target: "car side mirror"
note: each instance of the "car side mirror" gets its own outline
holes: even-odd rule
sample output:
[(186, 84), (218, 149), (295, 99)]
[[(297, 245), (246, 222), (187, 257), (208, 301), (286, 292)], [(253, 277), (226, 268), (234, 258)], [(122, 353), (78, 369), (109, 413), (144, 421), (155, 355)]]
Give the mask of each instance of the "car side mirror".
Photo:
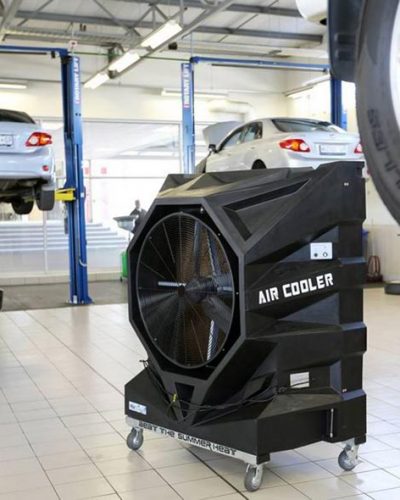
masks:
[(209, 144), (208, 149), (210, 153), (215, 153), (217, 152), (217, 148), (215, 144)]

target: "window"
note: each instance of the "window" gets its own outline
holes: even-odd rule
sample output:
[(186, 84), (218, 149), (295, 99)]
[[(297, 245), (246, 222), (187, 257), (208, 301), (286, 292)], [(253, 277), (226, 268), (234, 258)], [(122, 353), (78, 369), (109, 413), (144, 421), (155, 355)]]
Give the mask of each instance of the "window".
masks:
[(243, 127), (234, 132), (226, 139), (225, 139), (220, 148), (220, 150), (228, 149), (237, 145), (240, 143), (240, 137), (244, 129)]
[(33, 119), (27, 114), (26, 113), (17, 111), (0, 109), (0, 122), (9, 122), (24, 123), (28, 123), (32, 124), (35, 123)]
[(241, 142), (245, 143), (248, 142), (262, 138), (262, 123), (260, 122), (250, 123), (245, 129), (242, 137)]
[(336, 126), (329, 122), (323, 121), (304, 119), (271, 119), (276, 128), (281, 132), (312, 132), (316, 131), (323, 132), (327, 132), (346, 133), (344, 130)]

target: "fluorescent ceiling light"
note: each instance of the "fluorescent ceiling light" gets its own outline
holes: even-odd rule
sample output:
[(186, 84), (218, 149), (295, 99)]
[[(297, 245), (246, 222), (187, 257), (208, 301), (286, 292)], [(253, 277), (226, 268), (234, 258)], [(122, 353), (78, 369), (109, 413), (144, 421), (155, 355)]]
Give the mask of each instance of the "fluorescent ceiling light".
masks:
[(0, 80), (0, 88), (7, 89), (14, 89), (19, 90), (26, 89), (27, 87), (27, 82), (21, 81), (16, 81)]
[(330, 75), (322, 75), (324, 76), (317, 77), (304, 82), (303, 86), (315, 85), (320, 83), (325, 82), (330, 80)]
[(183, 30), (182, 26), (174, 20), (169, 20), (164, 24), (150, 34), (139, 44), (143, 47), (154, 49), (158, 47), (178, 33)]
[(124, 70), (128, 67), (140, 60), (140, 57), (138, 53), (134, 51), (130, 50), (110, 63), (111, 64), (107, 67), (111, 71), (121, 72)]
[(100, 72), (95, 75), (87, 81), (84, 85), (85, 88), (94, 89), (95, 89), (107, 81), (109, 78), (108, 74), (104, 72)]
[[(228, 97), (228, 93), (226, 92), (200, 91), (195, 91), (195, 97), (199, 98), (214, 99), (225, 99)], [(166, 88), (161, 91), (161, 95), (163, 96), (170, 97), (180, 97), (181, 95), (181, 90), (177, 89), (168, 89)]]

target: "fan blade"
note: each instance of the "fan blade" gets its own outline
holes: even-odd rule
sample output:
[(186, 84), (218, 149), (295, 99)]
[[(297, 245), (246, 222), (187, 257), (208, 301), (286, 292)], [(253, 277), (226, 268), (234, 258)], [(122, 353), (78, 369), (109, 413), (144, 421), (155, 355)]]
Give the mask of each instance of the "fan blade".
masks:
[(197, 276), (200, 274), (201, 252), (201, 229), (200, 225), (196, 220), (194, 229), (193, 250), (193, 257), (194, 271), (194, 275)]
[(214, 357), (215, 353), (218, 343), (218, 338), (219, 330), (215, 322), (211, 320), (209, 334), (209, 339), (207, 351), (207, 360), (209, 360)]
[(205, 313), (210, 320), (215, 322), (216, 324), (223, 332), (228, 333), (230, 328), (231, 320), (231, 308), (226, 305), (221, 299), (214, 295), (208, 295), (201, 303), (202, 307)]
[(214, 276), (217, 275), (221, 274), (220, 262), (219, 261), (217, 249), (216, 242), (215, 238), (211, 235), (209, 230), (207, 230), (207, 242), (210, 261), (211, 266), (212, 270)]
[(228, 294), (232, 294), (233, 290), (233, 285), (231, 273), (225, 273), (213, 277), (213, 280), (217, 288), (217, 295)]

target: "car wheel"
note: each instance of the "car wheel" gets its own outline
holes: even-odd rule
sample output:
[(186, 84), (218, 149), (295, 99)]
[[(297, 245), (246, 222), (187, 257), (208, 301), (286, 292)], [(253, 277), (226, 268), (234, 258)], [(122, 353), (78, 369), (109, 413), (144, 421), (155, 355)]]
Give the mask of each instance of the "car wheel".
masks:
[(36, 201), (38, 208), (42, 211), (49, 211), (53, 209), (54, 208), (55, 200), (55, 191), (53, 190), (48, 190), (41, 188), (43, 189), (40, 189), (37, 195)]
[(400, 0), (386, 0), (382, 9), (382, 2), (366, 2), (362, 19), (359, 43), (359, 54), (356, 73), (357, 99), (357, 115), (361, 138), (365, 153), (366, 161), (375, 185), (385, 204), (396, 220), (400, 223), (400, 65), (399, 61), (400, 47)]
[(253, 165), (252, 168), (253, 170), (258, 169), (266, 169), (266, 166), (263, 161), (259, 160), (256, 160)]
[(25, 215), (29, 214), (32, 210), (34, 205), (34, 201), (25, 201), (21, 199), (15, 199), (11, 202), (13, 210), (16, 214), (21, 215)]

